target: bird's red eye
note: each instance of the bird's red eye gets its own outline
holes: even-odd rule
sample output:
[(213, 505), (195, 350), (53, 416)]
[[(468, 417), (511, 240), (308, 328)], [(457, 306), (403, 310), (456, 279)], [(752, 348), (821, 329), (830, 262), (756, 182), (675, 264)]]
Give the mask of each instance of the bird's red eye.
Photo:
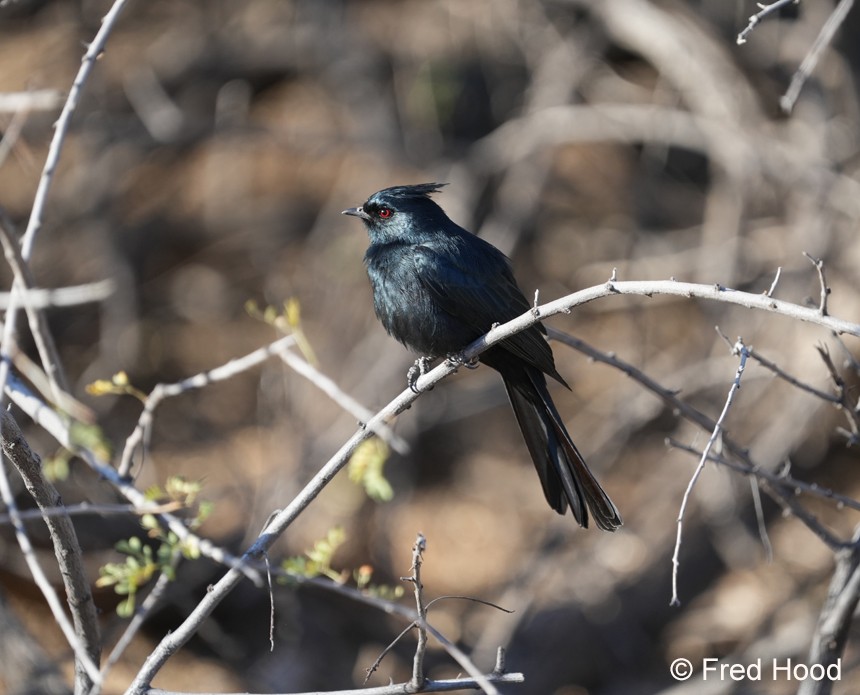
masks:
[(392, 209), (385, 207), (381, 207), (377, 213), (379, 217), (383, 219), (387, 219), (391, 217), (392, 213)]

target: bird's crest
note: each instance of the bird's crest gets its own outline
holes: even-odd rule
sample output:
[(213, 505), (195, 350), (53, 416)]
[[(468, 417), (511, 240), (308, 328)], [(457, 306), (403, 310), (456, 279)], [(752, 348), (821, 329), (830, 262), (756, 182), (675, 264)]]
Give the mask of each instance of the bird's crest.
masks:
[(387, 188), (379, 191), (377, 195), (381, 195), (404, 199), (429, 198), (432, 194), (437, 192), (447, 185), (447, 183), (424, 183), (412, 185), (404, 185)]

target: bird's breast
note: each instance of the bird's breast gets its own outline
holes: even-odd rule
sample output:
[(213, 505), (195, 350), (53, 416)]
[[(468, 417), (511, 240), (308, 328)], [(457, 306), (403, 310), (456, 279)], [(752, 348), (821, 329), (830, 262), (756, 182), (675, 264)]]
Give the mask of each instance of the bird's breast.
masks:
[(385, 329), (394, 338), (419, 354), (434, 357), (446, 355), (460, 350), (466, 346), (476, 337), (455, 317), (442, 310), (438, 303), (420, 280), (414, 263), (406, 251), (400, 249), (387, 253), (376, 251), (371, 247), (365, 259), (372, 288), (375, 313)]

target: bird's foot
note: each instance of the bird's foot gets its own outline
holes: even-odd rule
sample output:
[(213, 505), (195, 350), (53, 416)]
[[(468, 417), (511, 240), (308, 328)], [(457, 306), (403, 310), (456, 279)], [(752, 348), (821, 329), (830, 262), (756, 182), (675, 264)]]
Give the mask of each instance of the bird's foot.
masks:
[(479, 366), (479, 361), (478, 357), (473, 357), (469, 359), (466, 358), (463, 352), (451, 353), (446, 356), (446, 360), (451, 364), (457, 367), (461, 366), (469, 369), (475, 369)]
[(427, 373), (431, 360), (429, 357), (423, 356), (417, 359), (413, 365), (407, 372), (407, 383), (409, 387), (414, 393), (418, 393), (418, 389), (415, 387), (417, 382), (420, 377)]

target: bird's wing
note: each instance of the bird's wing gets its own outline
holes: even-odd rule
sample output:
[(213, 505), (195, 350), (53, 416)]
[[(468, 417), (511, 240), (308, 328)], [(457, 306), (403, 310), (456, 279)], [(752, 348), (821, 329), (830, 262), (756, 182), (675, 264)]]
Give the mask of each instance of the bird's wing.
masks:
[[(418, 277), (442, 310), (466, 323), (479, 335), (488, 332), (493, 325), (507, 322), (527, 312), (531, 307), (516, 283), (506, 258), (491, 245), (493, 254), (481, 253), (469, 258), (470, 263), (464, 262), (462, 255), (440, 252), (426, 245), (414, 247), (413, 257)], [(564, 383), (554, 366), (551, 349), (543, 336), (545, 330), (541, 324), (536, 324), (504, 341), (499, 345), (523, 360)]]

